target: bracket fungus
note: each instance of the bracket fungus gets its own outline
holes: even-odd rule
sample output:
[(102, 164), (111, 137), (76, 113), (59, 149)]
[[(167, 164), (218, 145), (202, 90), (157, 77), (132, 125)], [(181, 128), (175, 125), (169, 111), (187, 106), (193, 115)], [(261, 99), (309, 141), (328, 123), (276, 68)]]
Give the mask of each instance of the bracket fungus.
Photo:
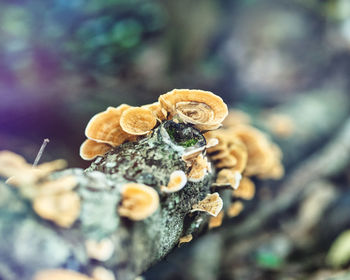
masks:
[(193, 238), (192, 234), (190, 234), (180, 237), (178, 245), (179, 246), (184, 243), (189, 243)]
[(234, 171), (230, 169), (223, 169), (218, 173), (216, 181), (214, 184), (214, 186), (222, 186), (229, 185), (234, 189), (238, 189), (242, 176), (238, 171)]
[(120, 125), (123, 130), (128, 133), (132, 135), (142, 135), (147, 134), (150, 130), (154, 128), (157, 123), (157, 118), (153, 115), (152, 111), (146, 108), (138, 107), (132, 107), (125, 110), (122, 114), (120, 120)]
[(94, 280), (94, 279), (87, 276), (78, 272), (72, 270), (60, 269), (47, 269), (49, 270), (44, 270), (37, 272), (33, 278), (33, 280), (69, 280)]
[(33, 204), (33, 208), (38, 215), (44, 219), (51, 220), (56, 224), (62, 227), (67, 228), (71, 226), (75, 222), (79, 215), (80, 211), (80, 198), (78, 194), (72, 191), (65, 192), (49, 195), (40, 195), (34, 198)]
[(222, 223), (224, 216), (224, 212), (222, 209), (216, 217), (210, 217), (208, 227), (210, 229), (214, 228), (219, 227), (223, 224)]
[(180, 190), (186, 185), (187, 181), (187, 177), (185, 173), (181, 170), (177, 170), (173, 172), (172, 172), (167, 186), (161, 186), (161, 191), (167, 193), (171, 193), (176, 192)]
[(205, 176), (210, 168), (207, 158), (208, 157), (203, 156), (203, 154), (199, 154), (192, 163), (191, 169), (188, 175), (188, 177), (189, 181), (193, 182), (197, 182), (202, 180)]
[(119, 214), (132, 220), (137, 221), (145, 219), (152, 215), (159, 207), (159, 196), (156, 190), (151, 187), (142, 184), (132, 183), (128, 183), (123, 186), (121, 191), (122, 197), (122, 203), (118, 210)]
[(239, 198), (246, 199), (244, 200), (249, 200), (253, 198), (255, 194), (255, 185), (253, 181), (247, 177), (243, 177), (239, 185), (238, 189), (234, 190), (233, 192), (233, 196)]
[(93, 259), (101, 261), (106, 261), (113, 255), (114, 251), (114, 245), (110, 238), (106, 238), (99, 241), (98, 241), (91, 239), (85, 241), (85, 245), (87, 253), (88, 256)]
[(160, 96), (159, 101), (162, 107), (169, 113), (171, 118), (178, 115), (183, 122), (192, 124), (200, 130), (211, 130), (219, 128), (222, 122), (228, 113), (227, 106), (220, 97), (208, 91), (183, 89), (175, 89)]
[(240, 214), (244, 207), (242, 202), (240, 201), (236, 201), (232, 203), (227, 211), (228, 218), (229, 216), (230, 218), (238, 216)]
[(102, 156), (108, 152), (112, 147), (109, 145), (104, 143), (100, 143), (90, 139), (88, 139), (84, 141), (80, 147), (80, 155), (82, 159), (87, 160), (92, 160), (98, 156)]
[(162, 107), (159, 102), (155, 102), (151, 104), (147, 104), (140, 107), (150, 110), (153, 114), (159, 121), (163, 121), (166, 120), (167, 114), (166, 110), (163, 108)]
[(211, 194), (209, 194), (202, 200), (194, 205), (193, 204), (191, 212), (197, 211), (201, 211), (206, 212), (211, 215), (215, 217), (219, 214), (222, 209), (223, 205), (223, 202), (221, 198), (217, 192)]
[(95, 141), (100, 143), (104, 143), (108, 144), (112, 146), (117, 146), (121, 144), (127, 140), (134, 140), (137, 138), (133, 135), (130, 135), (121, 128), (120, 123), (120, 119), (123, 112), (132, 107), (124, 103), (116, 108), (112, 107), (107, 107), (106, 111), (96, 114), (89, 122), (85, 130), (85, 134), (87, 138)]

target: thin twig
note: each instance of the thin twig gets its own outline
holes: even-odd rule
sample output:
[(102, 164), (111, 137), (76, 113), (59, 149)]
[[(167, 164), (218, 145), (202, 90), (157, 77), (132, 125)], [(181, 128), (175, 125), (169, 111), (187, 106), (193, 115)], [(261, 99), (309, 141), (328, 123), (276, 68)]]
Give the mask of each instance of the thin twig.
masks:
[(38, 153), (33, 164), (33, 167), (37, 166), (38, 163), (43, 153), (45, 148), (49, 142), (49, 139), (47, 138), (45, 139), (44, 140)]

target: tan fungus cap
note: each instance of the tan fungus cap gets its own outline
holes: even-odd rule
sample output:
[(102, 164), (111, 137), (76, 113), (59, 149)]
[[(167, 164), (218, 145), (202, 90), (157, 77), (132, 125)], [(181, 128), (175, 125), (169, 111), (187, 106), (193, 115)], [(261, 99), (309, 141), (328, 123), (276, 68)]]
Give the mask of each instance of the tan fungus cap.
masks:
[(134, 183), (129, 183), (124, 185), (122, 189), (122, 204), (119, 208), (118, 211), (121, 216), (127, 217), (132, 220), (137, 221), (145, 219), (154, 213), (158, 209), (159, 205), (159, 196), (156, 190), (151, 187), (142, 184)]
[(85, 130), (86, 137), (97, 142), (101, 143), (105, 143), (109, 144), (113, 146), (117, 146), (123, 143), (128, 140), (133, 141), (137, 138), (136, 137), (127, 133), (121, 128), (120, 123), (121, 114), (131, 106), (123, 104), (116, 108), (112, 107), (108, 107), (106, 111), (96, 114), (89, 122)]
[(154, 128), (157, 123), (157, 119), (149, 109), (141, 107), (132, 107), (125, 110), (122, 114), (120, 120), (120, 124), (122, 129), (129, 134), (134, 135), (142, 135), (147, 134), (150, 130)]
[(99, 143), (93, 140), (89, 139), (88, 139), (84, 141), (80, 147), (80, 155), (82, 159), (87, 160), (92, 160), (98, 156), (102, 156), (108, 152), (108, 151), (113, 148), (109, 145), (104, 143)]
[(184, 122), (194, 124), (199, 130), (211, 130), (216, 129), (221, 126), (221, 123), (227, 115), (228, 111), (227, 106), (220, 97), (208, 91), (184, 89), (175, 89), (170, 92), (164, 94), (159, 97), (159, 101), (162, 107), (166, 109), (170, 114), (170, 116), (178, 115)]
[(217, 216), (222, 209), (223, 205), (223, 202), (221, 198), (217, 192), (211, 194), (209, 194), (201, 201), (196, 204), (192, 206), (192, 208), (191, 212), (197, 211), (201, 211), (206, 212), (211, 215), (215, 217)]
[(180, 190), (185, 186), (187, 182), (187, 178), (185, 173), (181, 170), (178, 170), (171, 173), (169, 182), (168, 183), (167, 187), (163, 186), (161, 186), (161, 191), (167, 193), (171, 193), (176, 192)]

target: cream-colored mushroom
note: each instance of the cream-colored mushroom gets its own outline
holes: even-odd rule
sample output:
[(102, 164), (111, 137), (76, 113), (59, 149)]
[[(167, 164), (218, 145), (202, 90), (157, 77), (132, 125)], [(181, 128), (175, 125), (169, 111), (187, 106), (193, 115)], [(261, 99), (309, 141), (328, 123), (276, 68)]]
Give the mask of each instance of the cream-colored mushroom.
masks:
[(145, 219), (152, 215), (159, 207), (159, 196), (156, 190), (151, 187), (142, 184), (134, 183), (129, 183), (124, 185), (121, 192), (122, 194), (122, 203), (118, 210), (119, 214), (132, 220), (137, 221)]
[(238, 171), (234, 171), (230, 169), (223, 169), (218, 173), (216, 181), (214, 185), (217, 186), (230, 185), (233, 189), (237, 189), (239, 186), (242, 176)]
[(43, 270), (38, 272), (34, 275), (33, 280), (95, 280), (85, 275), (72, 270), (60, 269), (46, 269), (48, 270)]
[(147, 134), (150, 130), (154, 128), (157, 123), (157, 119), (149, 109), (140, 107), (133, 107), (125, 110), (122, 114), (120, 120), (120, 124), (122, 129), (129, 134), (134, 135), (142, 135)]
[(228, 111), (226, 105), (220, 97), (210, 92), (201, 90), (175, 89), (170, 92), (164, 94), (159, 97), (159, 101), (162, 107), (169, 113), (171, 117), (178, 115), (183, 122), (194, 124), (199, 130), (211, 130), (216, 129), (221, 126), (221, 123), (227, 115)]
[(94, 280), (114, 280), (116, 279), (112, 271), (101, 266), (97, 266), (99, 267), (95, 267), (92, 272), (92, 276)]
[(234, 190), (233, 192), (233, 196), (247, 200), (251, 200), (254, 197), (255, 193), (255, 185), (253, 181), (247, 177), (243, 177), (239, 185), (238, 189)]
[(219, 144), (219, 140), (216, 138), (211, 138), (207, 140), (206, 148), (208, 149), (214, 147)]
[(192, 167), (188, 175), (188, 180), (192, 182), (198, 182), (202, 180), (205, 176), (207, 173), (209, 167), (207, 158), (205, 157), (201, 154), (199, 154), (193, 162), (192, 165)]
[(211, 194), (209, 194), (201, 201), (196, 204), (192, 206), (192, 208), (191, 212), (197, 211), (201, 211), (206, 212), (211, 215), (215, 217), (217, 216), (222, 209), (223, 205), (223, 202), (221, 198), (217, 192)]
[(239, 215), (243, 209), (244, 207), (242, 202), (240, 201), (235, 201), (237, 202), (233, 202), (230, 206), (227, 212), (228, 217), (234, 217)]
[(117, 146), (123, 143), (128, 140), (133, 141), (136, 139), (136, 136), (129, 134), (122, 129), (120, 125), (120, 119), (123, 112), (132, 107), (124, 103), (116, 108), (112, 107), (108, 107), (106, 111), (96, 114), (89, 122), (85, 130), (85, 134), (87, 138), (95, 141), (101, 143), (106, 143), (113, 146)]
[(222, 224), (222, 223), (224, 216), (224, 212), (222, 209), (219, 214), (215, 217), (210, 217), (208, 226), (209, 228), (210, 229), (221, 226)]
[(181, 170), (177, 170), (173, 172), (172, 172), (167, 186), (161, 186), (161, 191), (167, 193), (171, 193), (176, 192), (180, 190), (186, 185), (187, 181), (187, 177), (185, 173)]
[(178, 246), (182, 245), (181, 244), (190, 242), (193, 238), (192, 234), (187, 234), (189, 235), (186, 235), (182, 237), (179, 239), (179, 243)]
[(166, 120), (167, 114), (167, 113), (162, 107), (159, 102), (154, 102), (154, 103), (141, 106), (142, 108), (149, 109), (153, 114), (159, 121), (163, 121)]
[(86, 251), (88, 256), (93, 259), (98, 260), (103, 262), (108, 260), (113, 255), (114, 251), (114, 245), (110, 238), (106, 238), (99, 241), (92, 239), (86, 240), (85, 243)]
[(71, 226), (76, 220), (79, 216), (80, 212), (80, 199), (77, 193), (71, 191), (60, 193), (53, 195), (41, 195), (34, 198), (33, 207), (34, 211), (41, 217), (44, 219), (50, 220), (62, 227), (67, 228)]
[(80, 155), (82, 159), (87, 160), (92, 160), (98, 156), (102, 156), (108, 152), (108, 151), (113, 148), (109, 145), (104, 143), (99, 143), (93, 140), (89, 139), (88, 139), (84, 141), (80, 147)]
[(193, 162), (198, 156), (200, 154), (205, 150), (205, 147), (203, 146), (198, 148), (192, 149), (194, 148), (186, 149), (183, 155), (182, 156), (182, 160), (185, 161), (188, 166), (191, 166)]

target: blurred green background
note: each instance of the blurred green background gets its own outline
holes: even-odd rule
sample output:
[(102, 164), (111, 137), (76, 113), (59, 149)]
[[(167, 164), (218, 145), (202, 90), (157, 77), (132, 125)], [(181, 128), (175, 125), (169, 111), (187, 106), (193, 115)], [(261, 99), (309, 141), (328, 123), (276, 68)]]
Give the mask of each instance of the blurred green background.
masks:
[(0, 5), (0, 149), (8, 149), (24, 155), (29, 161), (33, 161), (43, 139), (48, 137), (51, 141), (44, 154), (44, 160), (66, 158), (72, 166), (84, 167), (88, 164), (79, 159), (78, 151), (80, 143), (84, 140), (84, 127), (93, 115), (109, 106), (116, 106), (122, 103), (139, 105), (156, 101), (158, 96), (174, 88), (198, 88), (212, 91), (221, 96), (232, 107), (268, 108), (286, 102), (297, 95), (328, 85), (348, 88), (350, 69), (350, 0), (265, 0), (203, 0), (197, 1), (175, 0), (153, 1), (131, 0), (106, 0), (102, 1), (74, 0), (1, 0)]

